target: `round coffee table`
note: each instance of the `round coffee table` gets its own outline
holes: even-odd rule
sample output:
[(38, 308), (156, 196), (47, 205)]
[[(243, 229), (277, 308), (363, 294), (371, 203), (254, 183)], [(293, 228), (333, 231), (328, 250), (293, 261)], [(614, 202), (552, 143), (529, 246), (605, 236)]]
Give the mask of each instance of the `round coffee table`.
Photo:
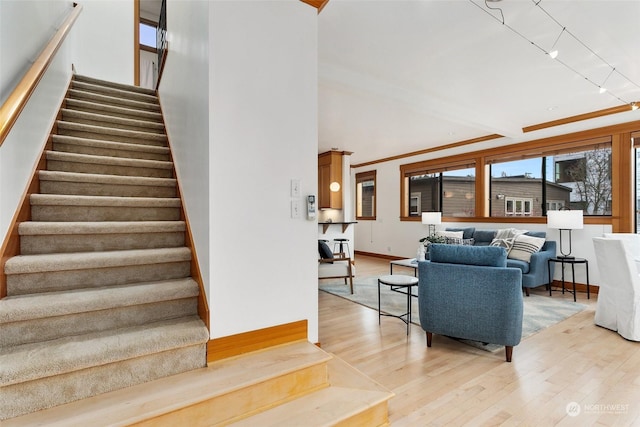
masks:
[[(412, 287), (418, 285), (418, 278), (416, 277), (405, 275), (386, 275), (378, 278), (378, 319), (380, 324), (381, 316), (387, 316), (399, 318), (407, 324), (407, 335), (409, 335), (409, 330), (411, 319), (411, 307)], [(381, 302), (380, 293), (381, 285), (387, 285), (394, 291), (407, 294), (407, 312), (401, 315), (390, 314), (381, 312)]]

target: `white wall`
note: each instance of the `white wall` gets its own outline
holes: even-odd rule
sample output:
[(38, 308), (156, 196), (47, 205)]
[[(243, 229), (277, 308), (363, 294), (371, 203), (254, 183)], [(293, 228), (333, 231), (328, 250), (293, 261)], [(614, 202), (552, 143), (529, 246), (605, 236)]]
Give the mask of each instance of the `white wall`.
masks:
[[(67, 88), (71, 75), (71, 44), (77, 30), (73, 29), (66, 39), (12, 130), (0, 149), (0, 239), (4, 239), (20, 201), (25, 191), (47, 138)], [(0, 81), (3, 93), (9, 94), (44, 46), (53, 34), (52, 22), (58, 24), (68, 15), (69, 2), (35, 1), (31, 2), (2, 0), (0, 4)]]
[(76, 39), (74, 61), (77, 73), (88, 76), (126, 84), (133, 84), (133, 76), (134, 48), (133, 44), (134, 16), (134, 7), (133, 0), (84, 0), (80, 2), (83, 7), (83, 11), (75, 26), (78, 33), (83, 35)]
[(183, 201), (191, 229), (204, 283), (209, 285), (209, 199), (209, 154), (210, 146), (209, 123), (209, 3), (205, 1), (171, 1), (167, 1), (167, 13), (171, 20), (167, 36), (171, 46), (159, 88), (159, 94), (175, 166), (182, 192)]
[[(428, 226), (418, 222), (400, 221), (400, 165), (424, 160), (429, 158), (442, 157), (460, 153), (461, 148), (454, 150), (444, 150), (435, 154), (417, 156), (382, 163), (361, 168), (354, 169), (351, 180), (355, 181), (355, 173), (377, 169), (376, 181), (377, 215), (376, 221), (359, 221), (355, 228), (356, 250), (378, 254), (411, 258), (416, 257), (419, 239), (428, 235)], [(596, 285), (599, 277), (591, 237), (600, 236), (605, 232), (610, 232), (611, 225), (585, 225), (584, 230), (574, 230), (573, 235), (572, 254), (589, 260), (590, 282)], [(439, 230), (443, 230), (447, 227), (474, 227), (481, 229), (515, 228), (547, 232), (547, 238), (556, 241), (559, 255), (559, 239), (558, 230), (547, 230), (546, 224), (512, 223), (473, 223), (463, 222), (443, 223), (435, 227)], [(576, 283), (586, 283), (586, 274), (583, 266), (576, 266)], [(559, 265), (555, 274), (556, 279), (561, 278)], [(566, 270), (565, 279), (571, 277), (570, 270)], [(467, 147), (461, 149), (471, 150)]]
[(210, 15), (210, 137), (210, 209), (211, 213), (210, 300), (212, 337), (219, 337), (305, 319), (309, 321), (309, 341), (318, 340), (317, 277), (317, 226), (315, 221), (291, 218), (290, 180), (300, 180), (301, 199), (317, 191), (317, 10), (301, 2), (282, 0), (278, 1), (211, 2)]

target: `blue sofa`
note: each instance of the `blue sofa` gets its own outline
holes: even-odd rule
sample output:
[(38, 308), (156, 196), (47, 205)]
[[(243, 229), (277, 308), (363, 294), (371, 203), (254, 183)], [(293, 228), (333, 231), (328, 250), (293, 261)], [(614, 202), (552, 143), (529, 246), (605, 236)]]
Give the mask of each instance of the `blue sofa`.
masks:
[(505, 248), (489, 246), (473, 246), (433, 244), (430, 250), (430, 261), (419, 261), (419, 280), (418, 297), (420, 322), (427, 335), (427, 346), (431, 347), (433, 333), (458, 338), (496, 344), (505, 346), (506, 360), (510, 363), (514, 346), (518, 345), (522, 337), (523, 299), (521, 288), (522, 273), (520, 269), (507, 267), (507, 254)]
[[(507, 258), (507, 267), (519, 268), (522, 272), (522, 287), (525, 291), (526, 295), (529, 296), (529, 289), (544, 285), (547, 286), (549, 281), (548, 259), (552, 258), (556, 256), (556, 242), (552, 240), (547, 240), (539, 252), (532, 254), (530, 262)], [(473, 246), (489, 246), (491, 242), (497, 234), (497, 230), (487, 229), (477, 229), (474, 227), (468, 227), (464, 228), (446, 228), (447, 231), (463, 231), (463, 239), (473, 239)], [(525, 235), (536, 237), (546, 238), (546, 233), (543, 231), (527, 231)], [(553, 279), (555, 263), (551, 263), (551, 276)]]

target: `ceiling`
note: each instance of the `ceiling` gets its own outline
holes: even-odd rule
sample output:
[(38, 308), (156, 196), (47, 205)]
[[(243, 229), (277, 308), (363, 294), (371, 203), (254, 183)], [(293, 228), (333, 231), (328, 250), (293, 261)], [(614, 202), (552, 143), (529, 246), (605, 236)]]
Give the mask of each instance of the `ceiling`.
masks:
[[(337, 149), (353, 152), (350, 162), (355, 165), (494, 134), (503, 135), (489, 142), (488, 146), (502, 145), (608, 124), (640, 119), (640, 109), (535, 132), (522, 132), (525, 127), (560, 119), (640, 102), (640, 0), (534, 0), (431, 0), (413, 1), (391, 0), (330, 0), (319, 15), (319, 152)], [(554, 60), (546, 53), (557, 48), (560, 54)], [(605, 86), (608, 91), (600, 95), (598, 86)]]

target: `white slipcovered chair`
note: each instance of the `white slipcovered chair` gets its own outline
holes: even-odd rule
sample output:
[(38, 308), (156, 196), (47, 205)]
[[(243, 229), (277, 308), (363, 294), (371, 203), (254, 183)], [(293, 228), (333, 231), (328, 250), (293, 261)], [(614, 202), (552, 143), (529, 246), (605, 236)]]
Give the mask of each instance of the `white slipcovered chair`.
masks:
[(632, 246), (627, 239), (594, 237), (593, 241), (600, 278), (599, 285), (599, 290), (595, 316), (595, 324), (616, 331), (624, 338), (634, 341), (640, 341), (640, 279), (632, 250)]

